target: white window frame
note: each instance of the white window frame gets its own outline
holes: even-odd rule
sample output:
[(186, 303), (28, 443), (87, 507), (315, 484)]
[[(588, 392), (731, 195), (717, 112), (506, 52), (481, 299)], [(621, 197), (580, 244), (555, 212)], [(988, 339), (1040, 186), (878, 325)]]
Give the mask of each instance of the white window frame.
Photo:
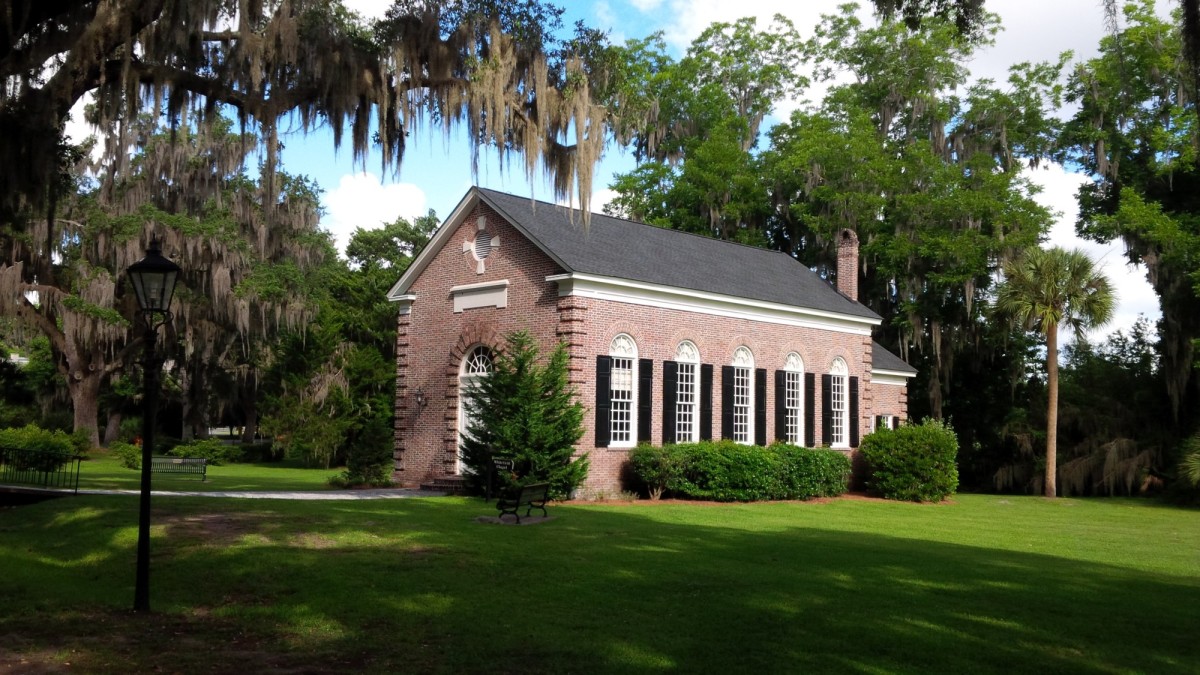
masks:
[(479, 380), (491, 373), (494, 368), (494, 358), (490, 349), (483, 345), (474, 345), (466, 354), (461, 362), (458, 383), (458, 449), (455, 460), (455, 475), (462, 475), (464, 466), (462, 461), (463, 437), (469, 427), (470, 413), (466, 406), (467, 392), (470, 387)]
[(831, 381), (830, 404), (830, 413), (832, 417), (830, 426), (831, 434), (829, 441), (831, 448), (849, 448), (849, 371), (845, 361), (839, 357), (834, 360), (830, 368)]
[(694, 343), (685, 340), (678, 345), (675, 356), (677, 367), (677, 374), (675, 398), (675, 443), (699, 442), (699, 416), (700, 363), (699, 352)]
[(786, 357), (784, 367), (784, 405), (785, 436), (784, 441), (790, 444), (803, 447), (805, 438), (804, 392), (804, 368), (802, 359), (797, 352), (791, 352)]
[[(638, 416), (638, 352), (636, 343), (630, 335), (622, 333), (615, 336), (610, 344), (609, 354), (612, 359), (612, 367), (610, 373), (610, 440), (609, 447), (634, 447), (637, 442)], [(625, 374), (618, 371), (628, 371), (628, 385), (627, 398), (618, 398), (618, 393), (624, 391), (616, 388)]]
[(746, 346), (736, 348), (732, 362), (734, 377), (734, 383), (732, 389), (733, 401), (728, 402), (733, 411), (733, 440), (740, 444), (752, 444), (755, 436), (754, 419), (754, 359), (752, 353)]

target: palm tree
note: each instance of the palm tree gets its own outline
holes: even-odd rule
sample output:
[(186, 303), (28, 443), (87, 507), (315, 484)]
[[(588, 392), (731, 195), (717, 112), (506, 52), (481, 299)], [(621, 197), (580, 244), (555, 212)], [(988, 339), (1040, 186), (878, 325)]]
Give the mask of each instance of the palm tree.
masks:
[(1030, 248), (1020, 257), (1005, 264), (1003, 268), (1005, 279), (998, 289), (996, 308), (999, 313), (1030, 329), (1035, 329), (1046, 335), (1047, 351), (1048, 398), (1046, 445), (1046, 469), (1044, 491), (1046, 497), (1056, 497), (1058, 374), (1058, 329), (1060, 324), (1073, 328), (1078, 339), (1082, 339), (1086, 330), (1104, 325), (1111, 318), (1115, 303), (1115, 295), (1107, 278), (1097, 270), (1092, 260), (1081, 250), (1069, 251), (1056, 247), (1050, 249)]

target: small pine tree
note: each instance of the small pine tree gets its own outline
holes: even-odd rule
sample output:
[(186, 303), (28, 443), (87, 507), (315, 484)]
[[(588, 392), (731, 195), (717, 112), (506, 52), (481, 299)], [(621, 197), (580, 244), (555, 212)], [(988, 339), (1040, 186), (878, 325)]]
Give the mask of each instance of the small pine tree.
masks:
[(583, 407), (568, 384), (568, 355), (565, 344), (559, 343), (544, 364), (539, 363), (539, 351), (533, 337), (526, 331), (519, 331), (506, 336), (507, 347), (495, 358), (492, 372), (463, 393), (465, 406), (471, 411), (471, 423), (463, 435), (464, 483), (473, 494), (484, 494), (489, 468), (494, 458), (513, 460), (513, 474), (496, 475), (494, 487), (503, 490), (527, 483), (549, 482), (551, 498), (566, 498), (585, 479), (588, 469), (587, 456), (574, 458), (574, 445), (583, 435)]

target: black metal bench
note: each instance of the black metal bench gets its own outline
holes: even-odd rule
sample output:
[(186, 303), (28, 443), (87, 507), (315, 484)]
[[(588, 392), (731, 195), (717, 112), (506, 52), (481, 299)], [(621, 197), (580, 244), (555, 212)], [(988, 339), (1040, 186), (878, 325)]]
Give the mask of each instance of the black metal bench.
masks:
[(518, 525), (521, 518), (517, 511), (522, 506), (527, 506), (526, 517), (530, 517), (531, 509), (536, 508), (542, 509), (543, 517), (547, 515), (545, 505), (548, 500), (548, 483), (536, 483), (523, 486), (511, 497), (503, 497), (498, 500), (496, 505), (500, 512), (499, 519), (503, 521), (504, 516), (511, 513), (516, 519)]
[(153, 473), (185, 474), (192, 475), (200, 475), (202, 482), (206, 480), (207, 458), (188, 458), (168, 456), (156, 456), (151, 458), (152, 462), (151, 469)]

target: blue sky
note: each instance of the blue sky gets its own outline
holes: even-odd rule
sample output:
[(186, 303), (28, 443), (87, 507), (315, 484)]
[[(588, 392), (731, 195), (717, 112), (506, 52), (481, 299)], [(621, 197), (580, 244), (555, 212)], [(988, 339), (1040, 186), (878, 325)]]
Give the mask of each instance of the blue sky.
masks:
[[(441, 219), (447, 217), (471, 185), (475, 184), (550, 201), (551, 191), (540, 175), (527, 181), (521, 161), (506, 170), (488, 153), (481, 158), (478, 174), (472, 175), (469, 146), (459, 134), (445, 138), (440, 131), (427, 129), (412, 133), (399, 174), (381, 173), (378, 154), (367, 158), (365, 167), (355, 166), (349, 146), (335, 152), (329, 131), (285, 136), (282, 156), (285, 171), (315, 178), (323, 189), (326, 215), (322, 221), (343, 248), (354, 227), (372, 228), (401, 216), (412, 218), (433, 209)], [(810, 35), (821, 14), (836, 13), (840, 0), (589, 0), (558, 3), (566, 8), (564, 23), (569, 27), (579, 18), (592, 27), (607, 29), (615, 41), (645, 36), (660, 29), (675, 56), (681, 56), (695, 36), (714, 21), (732, 22), (743, 16), (755, 16), (764, 27), (777, 12), (790, 18), (804, 37)], [(1008, 66), (1016, 62), (1051, 60), (1063, 51), (1072, 50), (1077, 60), (1092, 57), (1104, 31), (1101, 0), (988, 0), (986, 8), (1001, 15), (1005, 28), (992, 47), (979, 54), (969, 66), (973, 75), (1004, 81)], [(1159, 315), (1156, 297), (1144, 278), (1144, 270), (1126, 266), (1121, 244), (1103, 246), (1074, 237), (1075, 191), (1084, 178), (1053, 165), (1029, 172), (1030, 177), (1045, 189), (1039, 200), (1062, 215), (1050, 235), (1051, 244), (1083, 248), (1105, 268), (1118, 289), (1119, 314), (1104, 332), (1130, 326), (1139, 313), (1155, 321)], [(612, 146), (597, 168), (592, 199), (593, 210), (599, 210), (610, 194), (606, 189), (614, 175), (634, 167), (631, 156)], [(367, 17), (382, 15), (391, 0), (343, 0), (347, 6)], [(797, 104), (788, 102), (776, 114), (785, 118)], [(1165, 15), (1175, 3), (1159, 0), (1159, 12)], [(870, 11), (860, 7), (861, 18), (870, 22)], [(809, 91), (806, 97), (819, 100), (820, 93)]]

